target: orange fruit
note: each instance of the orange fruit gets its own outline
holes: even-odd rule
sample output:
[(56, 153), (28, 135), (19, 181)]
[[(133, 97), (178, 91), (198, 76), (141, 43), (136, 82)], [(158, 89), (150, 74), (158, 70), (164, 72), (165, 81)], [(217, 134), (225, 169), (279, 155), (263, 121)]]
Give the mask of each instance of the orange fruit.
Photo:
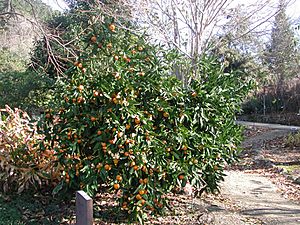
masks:
[(118, 135), (117, 135), (119, 138), (123, 136), (123, 132), (118, 132)]
[(117, 181), (122, 181), (122, 176), (121, 175), (117, 175), (116, 178)]
[(164, 112), (163, 115), (166, 119), (167, 118), (169, 117), (169, 113), (168, 112)]
[(143, 180), (144, 184), (147, 184), (148, 182), (148, 178), (146, 178)]
[(140, 124), (140, 120), (137, 116), (135, 119), (135, 123), (138, 124)]
[(143, 197), (139, 194), (137, 194), (136, 197), (137, 200), (141, 200), (142, 198)]
[(140, 191), (139, 189), (139, 194), (142, 195), (146, 194), (145, 193), (145, 190), (141, 189)]
[(184, 174), (183, 176), (182, 174), (178, 176), (179, 180), (183, 180), (184, 178)]
[(145, 204), (145, 200), (143, 199), (141, 199), (141, 205), (144, 205)]
[(92, 43), (95, 43), (97, 41), (97, 37), (96, 36), (92, 36), (90, 40), (91, 40)]
[(113, 185), (113, 186), (115, 190), (118, 190), (120, 188), (120, 184), (116, 183)]
[(136, 164), (133, 160), (130, 164), (131, 168), (132, 167), (136, 166)]
[(81, 69), (82, 67), (83, 69), (83, 64), (82, 63), (78, 63), (77, 67)]
[(78, 144), (81, 144), (82, 141), (79, 139), (77, 141)]
[(131, 126), (129, 125), (131, 124), (126, 124), (126, 129), (129, 130)]
[(96, 168), (99, 169), (101, 169), (102, 165), (100, 162), (99, 164), (97, 164)]
[(105, 170), (108, 171), (112, 168), (111, 167), (110, 165), (106, 164), (104, 167)]
[(115, 26), (114, 24), (110, 24), (109, 26), (109, 30), (113, 32), (114, 32), (116, 27)]
[(194, 97), (198, 96), (196, 95), (198, 94), (194, 91), (195, 92), (192, 92), (191, 96)]
[(96, 97), (100, 96), (99, 95), (99, 92), (94, 90), (93, 92), (93, 96)]
[(97, 133), (97, 135), (101, 135), (102, 133), (102, 131), (98, 130)]
[(107, 144), (102, 142), (101, 145), (103, 147), (107, 146), (105, 145)]
[(136, 164), (133, 168), (136, 172), (139, 168)]
[(129, 152), (125, 152), (124, 155), (127, 157), (130, 155)]
[(97, 119), (96, 118), (92, 116), (91, 118), (90, 118), (92, 122), (95, 122)]
[(183, 145), (181, 149), (185, 151), (187, 150), (187, 146), (185, 144), (184, 147)]
[(144, 172), (148, 171), (147, 170), (146, 166), (142, 166), (142, 171)]
[(84, 86), (83, 85), (79, 85), (78, 88), (79, 91), (83, 91), (84, 90)]
[(112, 48), (112, 43), (108, 43), (107, 46), (107, 48)]

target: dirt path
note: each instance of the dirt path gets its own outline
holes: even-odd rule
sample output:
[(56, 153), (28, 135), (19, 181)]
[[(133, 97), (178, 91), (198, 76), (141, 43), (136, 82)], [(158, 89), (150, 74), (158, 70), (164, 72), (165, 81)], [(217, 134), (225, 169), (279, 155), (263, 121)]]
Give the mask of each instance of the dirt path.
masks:
[[(231, 224), (227, 221), (218, 221), (223, 210), (226, 210), (226, 205), (231, 205), (235, 208), (227, 210), (225, 220), (235, 217), (236, 221), (232, 224), (256, 224), (279, 225), (293, 225), (300, 224), (300, 205), (285, 198), (282, 195), (278, 190), (278, 187), (267, 178), (262, 175), (249, 170), (240, 171), (236, 170), (230, 170), (226, 171), (227, 176), (221, 186), (221, 193), (223, 198), (230, 202), (229, 204), (225, 204), (220, 202), (216, 203), (217, 207), (222, 210), (212, 210), (215, 215), (216, 220), (214, 224)], [(281, 137), (289, 133), (292, 129), (276, 129), (272, 129), (274, 127), (269, 127), (273, 130), (270, 130), (259, 135), (247, 138), (243, 143), (243, 147), (250, 149), (254, 154), (254, 159), (260, 160), (260, 153), (263, 149), (266, 141)]]
[(259, 218), (263, 223), (273, 225), (293, 225), (300, 224), (300, 205), (294, 203), (282, 197), (282, 195), (277, 191), (278, 189), (269, 179), (258, 174), (252, 174), (241, 171), (228, 171), (224, 182), (222, 186), (222, 192), (225, 198), (226, 196), (241, 207), (238, 213), (247, 216)]

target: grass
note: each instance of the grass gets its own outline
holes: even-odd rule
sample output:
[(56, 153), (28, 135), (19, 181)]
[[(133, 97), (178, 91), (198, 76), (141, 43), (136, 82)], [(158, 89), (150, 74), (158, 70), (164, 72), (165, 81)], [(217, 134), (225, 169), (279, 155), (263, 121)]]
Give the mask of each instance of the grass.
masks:
[(283, 170), (290, 174), (294, 172), (295, 171), (300, 171), (300, 165), (279, 165), (280, 168), (285, 169)]
[(64, 202), (52, 197), (49, 193), (37, 194), (33, 194), (29, 192), (25, 192), (19, 195), (15, 193), (11, 194), (6, 194), (0, 193), (0, 225), (15, 225), (24, 224), (29, 225), (42, 224), (49, 225), (54, 224), (63, 224), (68, 221), (73, 217), (74, 211), (74, 204), (70, 203)]

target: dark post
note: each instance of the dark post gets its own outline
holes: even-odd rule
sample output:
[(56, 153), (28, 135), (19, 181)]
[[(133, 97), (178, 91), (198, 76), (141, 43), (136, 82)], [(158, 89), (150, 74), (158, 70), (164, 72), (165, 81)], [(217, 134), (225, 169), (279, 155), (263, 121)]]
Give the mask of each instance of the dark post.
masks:
[(76, 225), (92, 225), (93, 223), (93, 202), (92, 198), (87, 195), (84, 191), (77, 191), (76, 194)]

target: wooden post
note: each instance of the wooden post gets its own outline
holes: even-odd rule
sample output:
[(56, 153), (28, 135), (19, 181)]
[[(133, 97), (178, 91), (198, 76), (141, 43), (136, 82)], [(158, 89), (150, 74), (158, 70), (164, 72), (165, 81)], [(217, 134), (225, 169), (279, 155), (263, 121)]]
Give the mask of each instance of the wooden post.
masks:
[(87, 195), (84, 191), (77, 191), (76, 194), (76, 225), (92, 225), (93, 223), (93, 202), (92, 198)]

